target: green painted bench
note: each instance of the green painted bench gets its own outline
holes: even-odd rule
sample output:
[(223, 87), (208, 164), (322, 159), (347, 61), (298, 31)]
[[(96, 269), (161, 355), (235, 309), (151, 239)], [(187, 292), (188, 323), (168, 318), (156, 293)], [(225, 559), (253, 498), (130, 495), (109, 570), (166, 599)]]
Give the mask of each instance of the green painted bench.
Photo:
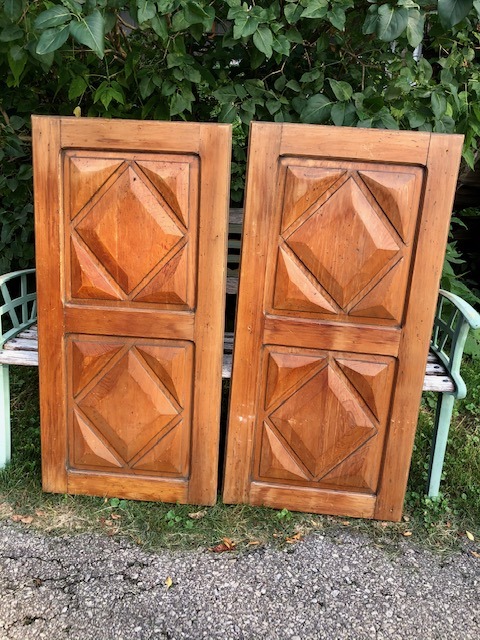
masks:
[[(436, 392), (440, 394), (437, 406), (429, 472), (428, 495), (435, 498), (438, 494), (454, 401), (466, 397), (466, 386), (460, 374), (460, 369), (465, 342), (470, 328), (480, 328), (480, 315), (467, 303), (459, 297), (444, 291), (440, 291), (431, 345), (426, 368), (423, 390)], [(0, 397), (0, 470), (11, 458), (10, 431), (9, 365), (38, 366), (38, 343), (36, 325), (36, 306), (35, 269), (29, 269), (0, 276)], [(227, 269), (227, 295), (235, 295), (238, 287), (238, 270), (243, 212), (239, 209), (231, 209), (230, 215)], [(230, 378), (232, 366), (233, 333), (225, 333), (222, 374), (223, 378)]]

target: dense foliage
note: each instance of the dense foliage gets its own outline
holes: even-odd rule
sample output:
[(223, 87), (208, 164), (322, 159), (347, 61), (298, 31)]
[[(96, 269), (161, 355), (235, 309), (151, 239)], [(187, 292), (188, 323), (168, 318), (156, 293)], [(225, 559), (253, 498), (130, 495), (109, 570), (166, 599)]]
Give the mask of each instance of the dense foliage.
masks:
[(247, 129), (251, 119), (465, 133), (464, 160), (473, 167), (480, 133), (480, 65), (478, 60), (480, 0), (400, 0), (388, 3), (363, 0), (226, 0), (129, 0), (0, 0), (0, 159), (3, 168), (0, 183), (0, 272), (32, 262), (31, 172), (29, 138), (29, 114), (40, 113), (149, 119), (183, 119), (234, 123), (232, 201), (242, 201)]

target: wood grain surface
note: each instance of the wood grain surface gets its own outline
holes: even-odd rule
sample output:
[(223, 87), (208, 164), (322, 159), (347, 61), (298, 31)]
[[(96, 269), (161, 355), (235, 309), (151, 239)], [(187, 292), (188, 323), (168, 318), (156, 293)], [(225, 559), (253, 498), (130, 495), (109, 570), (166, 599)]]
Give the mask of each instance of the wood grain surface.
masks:
[(216, 499), (223, 339), (231, 133), (229, 125), (108, 121), (89, 119), (33, 117), (40, 379), (43, 483), (45, 490), (212, 505)]
[(401, 516), (441, 270), (463, 137), (420, 133), (254, 123), (251, 129), (244, 224), (225, 469), (224, 502), (245, 502), (308, 511), (396, 520)]

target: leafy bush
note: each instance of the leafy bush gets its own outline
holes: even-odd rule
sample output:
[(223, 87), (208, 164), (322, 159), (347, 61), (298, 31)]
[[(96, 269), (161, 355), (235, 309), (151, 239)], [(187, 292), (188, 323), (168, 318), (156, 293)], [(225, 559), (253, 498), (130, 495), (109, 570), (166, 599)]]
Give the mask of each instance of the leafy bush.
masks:
[(480, 2), (471, 0), (438, 0), (438, 8), (426, 1), (400, 0), (395, 3), (380, 3), (369, 0), (266, 0), (255, 2), (204, 0), (37, 0), (5, 0), (0, 7), (0, 75), (5, 79), (0, 97), (3, 163), (13, 158), (0, 183), (2, 270), (9, 266), (22, 266), (31, 258), (30, 163), (28, 147), (28, 122), (30, 113), (41, 113), (148, 119), (177, 119), (230, 122), (234, 125), (232, 200), (239, 203), (243, 197), (248, 125), (252, 119), (460, 133), (465, 134), (464, 160), (473, 167), (480, 130), (480, 66), (476, 57), (480, 35), (478, 31)]

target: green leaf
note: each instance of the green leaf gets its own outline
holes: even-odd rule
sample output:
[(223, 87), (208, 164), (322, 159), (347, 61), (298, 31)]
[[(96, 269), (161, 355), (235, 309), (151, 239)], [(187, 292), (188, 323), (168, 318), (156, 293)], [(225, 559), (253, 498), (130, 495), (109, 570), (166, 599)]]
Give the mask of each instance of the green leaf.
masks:
[(302, 122), (318, 124), (324, 122), (330, 116), (331, 108), (333, 103), (323, 94), (316, 94), (308, 99), (300, 115)]
[(96, 53), (98, 57), (102, 59), (104, 55), (104, 19), (101, 13), (97, 9), (92, 13), (80, 21), (70, 23), (70, 33), (78, 42), (86, 46)]
[(288, 40), (292, 43), (302, 44), (303, 42), (303, 38), (297, 28), (293, 27), (287, 30), (285, 35)]
[(383, 4), (378, 9), (378, 14), (377, 35), (382, 41), (391, 42), (400, 36), (407, 27), (408, 19), (408, 10), (405, 8), (395, 8), (387, 4)]
[(237, 115), (237, 108), (233, 103), (229, 103), (224, 105), (221, 110), (219, 114), (219, 121), (225, 123), (233, 123)]
[(74, 100), (80, 96), (84, 93), (88, 86), (86, 80), (81, 76), (76, 76), (72, 81), (69, 88), (68, 96), (69, 100)]
[(24, 33), (22, 29), (16, 25), (11, 24), (5, 27), (0, 33), (0, 42), (9, 42), (14, 41), (23, 37)]
[(424, 115), (421, 113), (413, 111), (408, 113), (408, 117), (410, 128), (415, 129), (421, 126), (425, 123), (426, 119)]
[(422, 57), (419, 61), (417, 67), (419, 73), (420, 79), (424, 81), (424, 82), (428, 82), (432, 77), (433, 71), (432, 67), (426, 58)]
[(211, 7), (208, 6), (204, 7), (196, 2), (189, 2), (185, 8), (185, 16), (190, 25), (201, 24), (207, 31), (211, 28), (215, 15), (215, 10)]
[(438, 0), (438, 15), (443, 26), (447, 28), (451, 28), (463, 20), (468, 14), (473, 6), (473, 0)]
[(137, 5), (137, 16), (139, 24), (141, 24), (148, 20), (152, 19), (156, 14), (156, 8), (155, 3), (150, 0), (138, 0)]
[(374, 4), (369, 7), (367, 12), (365, 20), (362, 27), (362, 33), (366, 35), (376, 33), (379, 21), (378, 10), (378, 4)]
[(331, 118), (335, 126), (342, 126), (344, 122), (345, 115), (346, 103), (340, 102), (341, 103), (334, 104), (331, 111)]
[(82, 13), (82, 4), (84, 4), (84, 0), (79, 0), (77, 3), (77, 0), (61, 0), (62, 4), (64, 5), (71, 10), (71, 12), (75, 14), (76, 16), (80, 16)]
[(313, 69), (313, 70), (305, 73), (301, 76), (300, 81), (301, 82), (308, 83), (313, 82), (321, 77), (322, 73), (319, 69)]
[(414, 48), (418, 46), (422, 41), (424, 36), (425, 14), (417, 9), (409, 9), (408, 13), (407, 32), (407, 38), (410, 45)]
[(16, 21), (21, 17), (23, 9), (22, 0), (4, 0), (4, 11), (7, 18), (12, 22)]
[(125, 100), (122, 89), (118, 82), (114, 81), (110, 83), (107, 81), (103, 81), (96, 91), (94, 97), (94, 103), (96, 103), (100, 100), (107, 111), (112, 100), (115, 100), (117, 103), (124, 104)]
[(289, 24), (295, 24), (300, 18), (302, 16), (303, 8), (296, 3), (290, 3), (285, 6), (284, 10), (284, 14), (286, 19)]
[(233, 32), (234, 39), (238, 40), (243, 37), (247, 37), (253, 35), (257, 29), (259, 25), (259, 21), (254, 17), (247, 14), (242, 14), (235, 22)]
[(172, 97), (170, 108), (170, 112), (171, 116), (178, 115), (182, 113), (189, 108), (189, 103), (182, 94), (177, 92)]
[(71, 18), (71, 12), (66, 7), (56, 5), (45, 11), (39, 14), (34, 23), (35, 29), (42, 31), (49, 28), (62, 25)]
[(346, 16), (344, 8), (339, 6), (334, 6), (327, 14), (327, 18), (334, 27), (340, 31), (344, 31), (345, 29)]
[(151, 21), (151, 25), (155, 33), (165, 42), (168, 38), (168, 29), (166, 19), (164, 16), (155, 15)]
[(447, 102), (445, 96), (441, 94), (433, 92), (431, 96), (431, 103), (433, 112), (436, 118), (442, 118), (446, 111), (447, 107)]
[(42, 33), (37, 44), (36, 51), (37, 55), (44, 55), (48, 53), (53, 52), (60, 48), (65, 43), (68, 38), (69, 32), (69, 25), (64, 25), (59, 27), (48, 29)]
[(273, 50), (272, 46), (273, 42), (273, 37), (272, 33), (270, 29), (266, 27), (261, 27), (253, 34), (253, 41), (256, 48), (261, 52), (268, 58), (272, 57)]
[(14, 77), (15, 82), (15, 86), (18, 86), (20, 77), (25, 67), (28, 57), (26, 52), (21, 46), (15, 45), (9, 49), (8, 54), (8, 63)]
[(308, 2), (308, 6), (304, 10), (301, 15), (302, 18), (311, 18), (309, 19), (324, 18), (328, 11), (328, 0), (313, 0)]
[(299, 84), (296, 80), (292, 79), (286, 83), (286, 87), (297, 93), (301, 91), (301, 88)]
[(382, 128), (398, 130), (399, 128), (398, 124), (391, 114), (387, 110), (382, 110), (379, 115), (375, 118), (374, 123), (375, 128)]
[(289, 41), (284, 34), (280, 34), (275, 36), (273, 40), (273, 50), (285, 56), (289, 56), (291, 46)]
[(336, 98), (340, 101), (348, 101), (352, 97), (353, 91), (352, 87), (347, 82), (341, 81), (337, 81), (333, 79), (329, 79), (329, 83)]

